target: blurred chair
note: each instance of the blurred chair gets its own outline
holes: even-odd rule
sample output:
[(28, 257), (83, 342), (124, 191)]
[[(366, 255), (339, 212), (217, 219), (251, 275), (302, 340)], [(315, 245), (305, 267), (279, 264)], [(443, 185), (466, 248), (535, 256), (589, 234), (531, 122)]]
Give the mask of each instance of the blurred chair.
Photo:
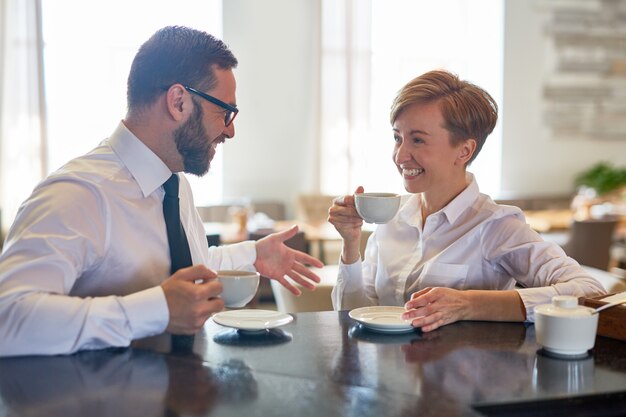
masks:
[(338, 265), (328, 265), (321, 268), (311, 268), (321, 278), (321, 282), (317, 285), (315, 290), (311, 291), (292, 281), (291, 282), (303, 292), (300, 296), (295, 296), (278, 282), (271, 279), (271, 286), (278, 311), (288, 313), (306, 312), (315, 311), (328, 311), (333, 310), (331, 298), (331, 293), (336, 281), (338, 270)]
[(614, 231), (617, 224), (617, 220), (613, 218), (605, 218), (603, 219), (593, 219), (581, 221), (575, 220), (571, 225), (569, 237), (563, 248), (567, 255), (573, 258), (581, 264), (603, 270), (608, 270)]
[(221, 242), (221, 239), (219, 234), (207, 234), (206, 236), (208, 245), (209, 247), (216, 246), (220, 246)]
[(258, 213), (260, 212), (264, 213), (273, 220), (285, 220), (286, 216), (286, 208), (284, 203), (279, 201), (264, 200), (249, 202), (234, 202), (230, 204), (220, 204), (205, 206), (196, 206), (201, 218), (205, 222), (229, 222), (233, 221), (233, 210), (249, 208), (253, 211)]
[(328, 209), (332, 206), (335, 196), (320, 194), (302, 194), (297, 197), (296, 204), (296, 216), (298, 220), (309, 222), (315, 222), (326, 221), (328, 217)]
[[(315, 225), (327, 222), (328, 216), (328, 209), (332, 206), (335, 196), (323, 194), (301, 194), (297, 196), (295, 209), (296, 211), (296, 220)], [(321, 245), (314, 245), (311, 249), (311, 255), (321, 259), (325, 264), (329, 259), (329, 262), (334, 263), (338, 260), (339, 255), (341, 252), (341, 242), (337, 241), (326, 241), (319, 244)]]
[[(298, 231), (295, 236), (285, 241), (285, 244), (289, 247), (293, 249), (301, 251), (306, 252), (307, 248), (307, 243), (305, 237), (304, 231)], [(251, 232), (249, 234), (249, 240), (258, 240), (273, 232), (269, 231), (267, 233)]]
[(263, 200), (255, 201), (251, 203), (254, 213), (264, 213), (270, 218), (277, 221), (286, 220), (286, 208), (284, 203), (279, 201)]
[(622, 239), (622, 240), (615, 241), (611, 249), (611, 257), (614, 264), (613, 266), (621, 270), (625, 270), (624, 274), (624, 278), (626, 278), (626, 240)]
[(243, 207), (243, 205), (241, 206), (233, 204), (219, 204), (221, 205), (199, 206), (196, 207), (198, 211), (203, 222), (230, 222), (232, 219), (232, 215), (229, 211), (233, 207)]

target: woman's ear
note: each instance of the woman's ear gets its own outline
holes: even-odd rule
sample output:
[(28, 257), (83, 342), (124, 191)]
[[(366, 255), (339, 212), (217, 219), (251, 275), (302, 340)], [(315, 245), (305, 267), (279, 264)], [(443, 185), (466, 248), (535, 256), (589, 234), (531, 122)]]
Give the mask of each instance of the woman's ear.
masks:
[(477, 145), (477, 141), (471, 138), (465, 140), (460, 144), (457, 158), (457, 162), (465, 166), (469, 163), (473, 156), (476, 151)]

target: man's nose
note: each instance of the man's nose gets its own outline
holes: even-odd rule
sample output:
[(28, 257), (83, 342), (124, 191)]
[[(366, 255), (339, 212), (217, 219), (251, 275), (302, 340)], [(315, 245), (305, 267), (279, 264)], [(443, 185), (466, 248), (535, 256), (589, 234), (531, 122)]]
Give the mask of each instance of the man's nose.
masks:
[(223, 131), (225, 138), (233, 138), (235, 134), (234, 122), (229, 125), (230, 126), (225, 126), (225, 127)]

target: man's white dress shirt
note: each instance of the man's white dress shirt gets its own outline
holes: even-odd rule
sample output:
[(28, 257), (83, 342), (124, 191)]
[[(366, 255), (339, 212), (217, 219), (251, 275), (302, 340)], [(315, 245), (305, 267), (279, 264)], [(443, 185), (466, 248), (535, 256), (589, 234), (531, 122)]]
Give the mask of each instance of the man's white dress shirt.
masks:
[[(0, 356), (35, 354), (61, 354), (113, 346), (127, 346), (132, 340), (161, 333), (165, 330), (169, 320), (167, 303), (160, 285), (170, 274), (170, 257), (162, 206), (164, 194), (162, 185), (172, 174), (164, 163), (120, 122), (113, 135), (88, 154), (72, 160), (39, 184), (21, 207), (7, 237), (0, 259)], [(181, 219), (186, 232), (194, 264), (204, 264), (213, 269), (248, 267), (256, 261), (254, 242), (209, 249), (202, 222), (195, 208), (189, 183), (183, 175), (179, 175)]]
[(340, 310), (372, 305), (403, 306), (413, 293), (427, 287), (445, 287), (463, 290), (517, 290), (525, 306), (528, 321), (534, 321), (534, 306), (551, 302), (552, 295), (592, 296), (605, 292), (602, 286), (586, 272), (555, 243), (545, 241), (527, 225), (520, 209), (516, 207), (499, 205), (486, 195), (480, 193), (473, 175), (468, 173), (469, 186), (441, 210), (429, 216), (422, 228), (421, 201), (419, 194), (403, 195), (398, 215), (387, 224), (379, 225), (368, 241), (363, 260), (347, 265), (340, 262), (338, 280), (332, 294), (333, 308)]

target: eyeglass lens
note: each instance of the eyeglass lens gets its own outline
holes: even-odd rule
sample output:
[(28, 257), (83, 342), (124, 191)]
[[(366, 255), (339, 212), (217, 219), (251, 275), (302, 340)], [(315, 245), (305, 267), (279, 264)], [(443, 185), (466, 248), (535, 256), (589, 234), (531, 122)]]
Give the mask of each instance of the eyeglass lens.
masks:
[(236, 115), (236, 113), (232, 111), (228, 110), (227, 109), (224, 118), (224, 123), (226, 127), (230, 126), (234, 120)]

